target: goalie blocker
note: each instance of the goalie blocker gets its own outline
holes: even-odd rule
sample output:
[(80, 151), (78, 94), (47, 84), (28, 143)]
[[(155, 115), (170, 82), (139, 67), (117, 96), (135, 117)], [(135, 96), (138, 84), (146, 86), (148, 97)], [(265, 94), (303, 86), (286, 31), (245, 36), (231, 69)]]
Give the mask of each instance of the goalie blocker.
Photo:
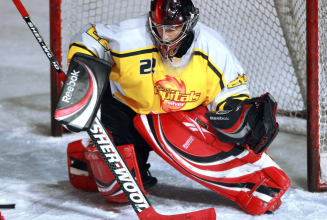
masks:
[(72, 58), (60, 96), (54, 116), (57, 121), (62, 124), (68, 129), (74, 132), (87, 131), (93, 123), (104, 92), (107, 85), (112, 67), (110, 63), (99, 58), (80, 53), (76, 53)]
[(215, 112), (206, 112), (205, 114), (219, 139), (221, 141), (225, 143), (232, 143), (247, 144), (252, 149), (254, 153), (259, 154), (266, 150), (277, 135), (279, 130), (279, 126), (276, 120), (277, 103), (269, 93), (265, 93), (261, 97), (244, 100), (234, 109)]

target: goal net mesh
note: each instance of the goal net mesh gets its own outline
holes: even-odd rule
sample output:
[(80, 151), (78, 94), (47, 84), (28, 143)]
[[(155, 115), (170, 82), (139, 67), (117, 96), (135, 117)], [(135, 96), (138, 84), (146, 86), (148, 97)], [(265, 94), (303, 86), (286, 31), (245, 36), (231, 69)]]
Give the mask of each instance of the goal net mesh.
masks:
[[(193, 0), (194, 5), (200, 9), (200, 21), (221, 33), (229, 46), (244, 68), (248, 78), (248, 84), (253, 98), (267, 92), (271, 93), (278, 103), (278, 120), (281, 130), (299, 134), (306, 134), (306, 47), (306, 0), (248, 0), (244, 1), (234, 0)], [(66, 59), (71, 38), (76, 34), (79, 29), (88, 23), (96, 23), (113, 24), (123, 20), (147, 13), (150, 9), (150, 0), (62, 0), (62, 55), (63, 61), (62, 65), (65, 71), (67, 70)], [(321, 158), (326, 157), (325, 161), (321, 159), (321, 165), (326, 167), (326, 174), (322, 171), (322, 181), (327, 181), (327, 160), (326, 119), (326, 72), (325, 67), (320, 69), (320, 90), (320, 142)], [(325, 64), (326, 56), (326, 4), (327, 0), (320, 0), (320, 62)]]

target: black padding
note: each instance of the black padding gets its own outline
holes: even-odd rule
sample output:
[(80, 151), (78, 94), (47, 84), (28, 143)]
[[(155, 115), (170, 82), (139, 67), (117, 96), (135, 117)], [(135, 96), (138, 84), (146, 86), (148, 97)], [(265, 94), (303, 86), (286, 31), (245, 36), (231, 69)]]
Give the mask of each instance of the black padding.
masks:
[(188, 50), (191, 46), (193, 42), (194, 38), (194, 34), (193, 31), (190, 31), (187, 35), (183, 40), (180, 47), (175, 55), (175, 57), (180, 58), (181, 58), (186, 54)]
[(244, 105), (239, 107), (232, 110), (224, 110), (215, 112), (215, 111), (206, 112), (205, 114), (211, 125), (214, 129), (217, 136), (219, 140), (225, 143), (234, 143), (243, 144), (247, 143), (249, 133), (245, 132), (247, 123), (246, 119), (247, 115), (251, 110), (252, 106), (247, 106), (246, 110)]
[(71, 156), (70, 155), (70, 160), (74, 162), (69, 166), (75, 168), (79, 170), (88, 171), (87, 167), (87, 163), (83, 161), (79, 160), (78, 159)]
[(235, 99), (228, 99), (227, 98), (226, 103), (224, 107), (224, 110), (230, 110), (235, 109), (237, 105), (239, 105), (242, 101), (243, 100)]
[(101, 108), (101, 120), (106, 129), (107, 129), (112, 133), (114, 143), (118, 146), (122, 145), (133, 144), (137, 159), (140, 172), (144, 171), (149, 155), (149, 153), (152, 149), (142, 137), (139, 133), (134, 126), (134, 118), (137, 114), (128, 106), (117, 100), (113, 97), (111, 93), (110, 85), (109, 83), (107, 88), (102, 101)]

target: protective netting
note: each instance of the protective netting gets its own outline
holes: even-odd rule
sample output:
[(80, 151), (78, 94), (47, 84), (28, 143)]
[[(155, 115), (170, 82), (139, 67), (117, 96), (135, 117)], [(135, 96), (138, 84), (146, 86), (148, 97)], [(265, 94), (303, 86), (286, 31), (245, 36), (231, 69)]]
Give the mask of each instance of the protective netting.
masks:
[(125, 19), (135, 17), (147, 13), (150, 9), (150, 0), (82, 0), (62, 0), (62, 54), (63, 62), (62, 64), (64, 71), (67, 71), (67, 65), (66, 60), (68, 52), (69, 46), (70, 41), (75, 34), (85, 25), (89, 23), (95, 23), (112, 24), (117, 23)]
[[(241, 63), (246, 72), (252, 96), (257, 96), (269, 91), (277, 100), (279, 104), (279, 109), (293, 115), (300, 113), (304, 110), (306, 101), (305, 69), (306, 71), (305, 54), (305, 1), (251, 0), (244, 1), (234, 0), (197, 0), (193, 2), (200, 10), (200, 21), (206, 24), (221, 33), (234, 53)], [(97, 22), (109, 24), (116, 23), (124, 19), (144, 14), (149, 11), (150, 0), (124, 0), (120, 1), (110, 0), (63, 0), (62, 14), (63, 58), (67, 56), (70, 39), (82, 26), (90, 22)]]
[[(193, 0), (195, 6), (200, 9), (200, 21), (221, 33), (229, 46), (242, 65), (248, 77), (248, 83), (252, 96), (258, 96), (269, 91), (278, 102), (279, 115), (278, 120), (281, 126), (281, 130), (304, 134), (306, 133), (306, 121), (298, 118), (306, 118), (306, 0)], [(113, 24), (125, 19), (147, 13), (150, 9), (150, 0), (62, 0), (62, 53), (64, 70), (67, 70), (66, 60), (70, 40), (81, 27), (88, 23), (98, 23)], [(326, 72), (325, 67), (320, 70), (320, 125), (321, 149), (322, 155), (327, 152), (326, 127)], [(321, 66), (326, 61), (326, 32), (324, 28), (326, 16), (326, 0), (320, 0), (320, 33), (321, 37), (320, 44), (321, 51), (320, 56)]]

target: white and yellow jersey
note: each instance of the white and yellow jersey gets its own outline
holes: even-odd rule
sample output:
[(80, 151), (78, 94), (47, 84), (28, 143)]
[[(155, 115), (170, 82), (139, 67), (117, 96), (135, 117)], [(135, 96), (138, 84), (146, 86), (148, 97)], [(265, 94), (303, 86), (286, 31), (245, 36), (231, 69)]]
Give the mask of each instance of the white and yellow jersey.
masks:
[(110, 76), (110, 87), (113, 95), (137, 112), (142, 114), (157, 113), (163, 113), (181, 110), (189, 110), (201, 105), (208, 106), (208, 110), (222, 110), (228, 97), (233, 97), (241, 100), (250, 98), (244, 71), (235, 57), (228, 48), (224, 40), (218, 32), (199, 22), (194, 29), (194, 40), (187, 52), (182, 58), (175, 58), (171, 61), (162, 59), (159, 51), (152, 40), (151, 35), (148, 29), (147, 14), (139, 17), (123, 21), (116, 25), (88, 24), (79, 31), (72, 40), (68, 56), (68, 64), (74, 53), (79, 52), (89, 54), (111, 62), (113, 66)]

